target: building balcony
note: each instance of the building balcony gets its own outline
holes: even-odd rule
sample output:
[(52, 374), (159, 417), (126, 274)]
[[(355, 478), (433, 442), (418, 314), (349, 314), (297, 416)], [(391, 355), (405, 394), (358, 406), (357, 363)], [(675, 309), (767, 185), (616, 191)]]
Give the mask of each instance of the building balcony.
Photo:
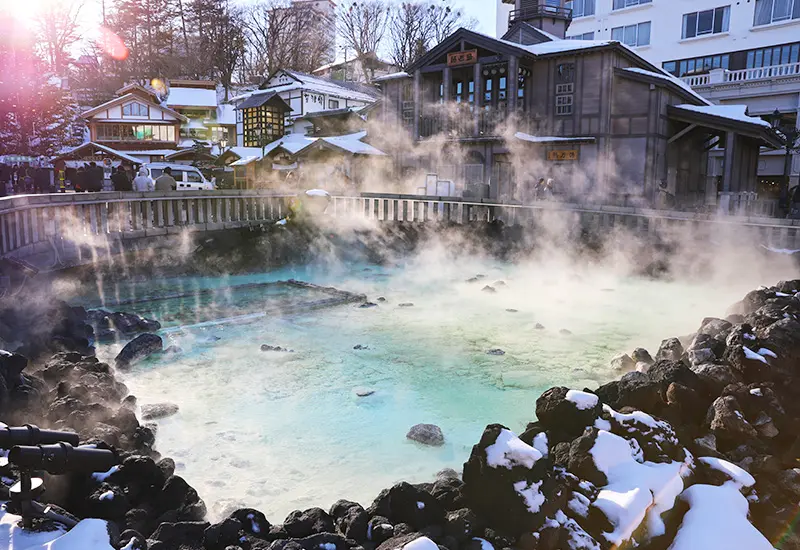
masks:
[(800, 63), (790, 63), (792, 64), (775, 65), (763, 67), (738, 70), (714, 69), (705, 74), (686, 76), (681, 79), (693, 88), (712, 87), (718, 85), (725, 85), (750, 82), (769, 81), (786, 78), (800, 78)]
[(525, 7), (520, 9), (512, 10), (509, 14), (509, 26), (519, 21), (527, 21), (539, 17), (548, 17), (556, 19), (560, 19), (572, 21), (572, 9), (558, 6), (542, 5), (537, 5), (530, 7)]
[(502, 135), (498, 128), (504, 124), (506, 117), (505, 112), (494, 109), (490, 110), (482, 110), (475, 112), (467, 112), (454, 116), (450, 113), (434, 111), (423, 114), (420, 119), (420, 138), (440, 137), (461, 139), (462, 138), (476, 138), (497, 136)]

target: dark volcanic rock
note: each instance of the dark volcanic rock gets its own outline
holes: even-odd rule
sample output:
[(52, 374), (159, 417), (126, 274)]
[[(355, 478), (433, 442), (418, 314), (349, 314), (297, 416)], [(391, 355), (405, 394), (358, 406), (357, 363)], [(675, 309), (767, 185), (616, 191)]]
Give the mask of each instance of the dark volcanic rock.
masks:
[(587, 426), (592, 425), (602, 412), (602, 407), (599, 398), (593, 407), (582, 410), (574, 403), (566, 398), (569, 391), (567, 387), (554, 387), (545, 392), (536, 400), (536, 415), (542, 425), (548, 430), (561, 431), (573, 437), (579, 436)]
[(179, 411), (178, 405), (171, 403), (160, 403), (156, 404), (152, 404), (142, 405), (141, 410), (143, 420), (150, 420), (163, 418), (171, 416), (175, 414)]
[(428, 492), (405, 482), (401, 482), (388, 489), (382, 491), (367, 510), (370, 516), (382, 516), (388, 518), (390, 523), (394, 524), (401, 523), (407, 523), (415, 529), (420, 529), (430, 525), (441, 524), (445, 515), (442, 505)]
[(636, 348), (631, 355), (631, 357), (635, 363), (643, 363), (650, 364), (654, 362), (650, 354), (646, 349), (642, 348)]
[(248, 508), (242, 508), (233, 512), (230, 516), (240, 522), (243, 531), (257, 538), (266, 538), (270, 532), (271, 525), (263, 513), (257, 510)]
[(732, 396), (724, 396), (716, 399), (709, 410), (708, 417), (710, 428), (716, 437), (719, 444), (728, 448), (734, 447), (758, 436), (754, 427), (745, 419), (738, 401)]
[(120, 352), (115, 359), (116, 367), (123, 369), (128, 368), (133, 364), (163, 350), (163, 342), (160, 336), (150, 333), (146, 333), (140, 335), (126, 345)]
[(656, 361), (660, 361), (664, 360), (669, 361), (680, 361), (684, 353), (683, 347), (679, 339), (675, 338), (668, 338), (670, 339), (663, 340), (656, 355)]
[(337, 529), (345, 538), (358, 541), (366, 540), (368, 524), (370, 518), (366, 511), (360, 504), (344, 500), (340, 500), (333, 505), (330, 511), (330, 515), (333, 519)]
[(440, 427), (432, 424), (417, 424), (410, 429), (406, 436), (407, 438), (426, 445), (435, 446), (440, 446), (444, 444), (444, 436)]
[(303, 538), (312, 535), (322, 533), (334, 533), (334, 525), (333, 518), (326, 512), (319, 508), (312, 508), (302, 511), (296, 510), (289, 514), (283, 524), (284, 528), (291, 538)]

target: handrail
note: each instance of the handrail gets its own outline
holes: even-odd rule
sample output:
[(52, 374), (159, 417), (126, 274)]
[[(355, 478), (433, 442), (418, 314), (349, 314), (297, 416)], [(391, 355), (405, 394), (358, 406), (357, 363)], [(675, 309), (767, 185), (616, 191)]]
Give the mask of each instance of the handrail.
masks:
[(800, 62), (793, 63), (735, 70), (724, 70), (714, 71), (704, 74), (685, 76), (680, 78), (686, 83), (693, 87), (720, 84), (738, 83), (772, 79), (776, 78), (787, 77), (800, 76)]
[(519, 21), (523, 21), (537, 17), (548, 17), (561, 18), (571, 20), (573, 10), (570, 8), (540, 4), (536, 6), (512, 10), (509, 14), (509, 25)]

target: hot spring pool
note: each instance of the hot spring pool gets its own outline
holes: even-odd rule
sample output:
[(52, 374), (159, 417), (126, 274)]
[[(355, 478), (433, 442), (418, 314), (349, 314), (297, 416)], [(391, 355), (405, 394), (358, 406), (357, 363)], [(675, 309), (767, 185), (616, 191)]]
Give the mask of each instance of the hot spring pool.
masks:
[[(178, 472), (197, 489), (216, 518), (231, 506), (258, 508), (274, 521), (281, 521), (290, 511), (315, 506), (326, 508), (341, 497), (369, 504), (380, 490), (400, 480), (428, 481), (444, 466), (459, 470), (488, 423), (499, 422), (519, 431), (534, 417), (536, 397), (549, 386), (595, 387), (615, 377), (608, 361), (616, 354), (642, 345), (654, 354), (662, 338), (692, 333), (704, 316), (724, 315), (727, 307), (763, 281), (740, 277), (734, 285), (664, 282), (617, 276), (613, 270), (514, 266), (475, 259), (434, 265), (420, 260), (392, 268), (357, 265), (332, 270), (328, 268), (289, 270), (240, 277), (180, 279), (103, 286), (103, 298), (109, 302), (179, 290), (237, 285), (294, 278), (366, 294), (373, 301), (382, 296), (388, 301), (368, 310), (351, 305), (282, 317), (268, 316), (243, 324), (184, 326), (207, 319), (186, 314), (170, 315), (161, 310), (165, 345), (178, 344), (183, 353), (142, 363), (122, 376), (141, 404), (169, 401), (181, 406), (178, 415), (158, 421), (157, 450), (176, 460)], [(404, 438), (410, 426), (422, 422), (439, 424), (446, 437), (443, 448), (425, 447)], [(119, 307), (143, 314), (154, 311), (156, 301)], [(103, 360), (112, 360), (121, 345), (105, 345), (97, 351)], [(237, 315), (261, 308), (260, 304), (237, 299)], [(225, 316), (225, 312), (196, 300), (204, 315)], [(261, 343), (293, 349), (294, 353), (260, 351)], [(376, 391), (366, 398), (355, 395), (360, 387)], [(507, 352), (501, 357), (486, 354), (494, 347)], [(481, 290), (488, 284), (496, 287), (494, 294)], [(465, 282), (478, 274), (485, 276), (476, 282)], [(353, 350), (358, 343), (370, 350)]]

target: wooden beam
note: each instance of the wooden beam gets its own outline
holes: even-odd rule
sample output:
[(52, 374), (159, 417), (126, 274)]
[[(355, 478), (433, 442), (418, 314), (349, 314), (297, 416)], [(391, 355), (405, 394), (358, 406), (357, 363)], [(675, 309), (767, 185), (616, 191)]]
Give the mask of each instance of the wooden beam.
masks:
[(691, 124), (676, 134), (668, 140), (668, 145), (676, 141), (681, 138), (698, 127), (698, 124)]
[(718, 134), (717, 136), (713, 136), (712, 139), (711, 139), (704, 144), (704, 152), (707, 152), (718, 145), (720, 142), (720, 137)]

